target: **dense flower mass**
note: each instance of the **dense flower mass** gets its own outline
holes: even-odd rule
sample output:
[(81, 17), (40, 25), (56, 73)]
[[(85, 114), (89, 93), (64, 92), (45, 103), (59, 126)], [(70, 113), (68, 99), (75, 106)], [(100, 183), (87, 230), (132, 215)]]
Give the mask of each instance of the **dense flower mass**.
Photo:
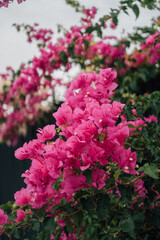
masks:
[[(60, 131), (60, 135), (62, 139), (58, 138), (57, 140), (53, 141), (55, 134), (55, 129), (54, 125), (49, 125), (38, 131), (37, 138), (22, 147), (15, 152), (16, 157), (20, 159), (30, 158), (32, 161), (31, 168), (22, 175), (27, 186), (15, 194), (16, 203), (21, 206), (28, 204), (35, 208), (41, 208), (45, 203), (50, 210), (49, 199), (52, 199), (52, 205), (59, 204), (63, 197), (68, 201), (72, 199), (74, 192), (82, 188), (88, 188), (92, 186), (98, 189), (102, 189), (105, 185), (105, 181), (110, 178), (106, 166), (109, 163), (116, 162), (121, 169), (128, 174), (139, 174), (135, 169), (136, 163), (136, 153), (124, 148), (125, 139), (131, 135), (130, 128), (127, 126), (128, 122), (124, 121), (116, 125), (116, 123), (125, 105), (115, 101), (111, 102), (110, 98), (114, 93), (114, 91), (117, 86), (115, 82), (116, 76), (116, 72), (109, 69), (100, 70), (99, 74), (94, 73), (81, 73), (78, 78), (73, 80), (66, 94), (66, 100), (53, 116), (56, 118), (56, 123)], [(84, 174), (87, 169), (92, 170), (92, 181), (88, 184)], [(52, 188), (53, 184), (59, 184), (59, 190)]]

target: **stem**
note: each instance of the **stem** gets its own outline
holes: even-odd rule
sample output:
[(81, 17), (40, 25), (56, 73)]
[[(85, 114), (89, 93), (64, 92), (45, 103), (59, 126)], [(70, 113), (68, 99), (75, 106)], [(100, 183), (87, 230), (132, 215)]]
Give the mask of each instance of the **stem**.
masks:
[(73, 215), (82, 210), (83, 209), (80, 209), (70, 214), (70, 216)]
[(114, 210), (112, 209), (119, 204), (119, 202), (120, 198), (117, 203), (116, 201), (116, 205), (115, 203), (110, 210), (110, 211)]
[(120, 228), (114, 235), (114, 239), (116, 236), (117, 235), (121, 232), (122, 229)]

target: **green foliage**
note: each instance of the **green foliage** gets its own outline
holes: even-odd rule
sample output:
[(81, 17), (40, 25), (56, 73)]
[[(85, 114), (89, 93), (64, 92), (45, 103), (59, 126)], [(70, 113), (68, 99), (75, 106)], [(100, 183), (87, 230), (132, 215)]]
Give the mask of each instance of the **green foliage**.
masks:
[(80, 5), (80, 3), (78, 1), (74, 0), (65, 0), (67, 4), (74, 8), (75, 8), (76, 12), (83, 12), (84, 8), (84, 6)]
[(159, 5), (157, 0), (150, 0), (152, 1), (146, 0), (122, 0), (124, 1), (120, 1), (119, 9), (111, 9), (110, 15), (113, 20), (113, 23), (114, 21), (115, 25), (118, 25), (118, 17), (121, 11), (122, 11), (126, 14), (129, 15), (129, 14), (128, 10), (131, 9), (135, 15), (136, 16), (136, 20), (139, 16), (140, 12), (139, 3), (140, 3), (142, 7), (146, 7), (151, 10), (156, 9), (160, 10)]
[(118, 25), (118, 16), (120, 12), (120, 10), (115, 9), (111, 9), (111, 11), (110, 15), (113, 21), (116, 26)]
[(101, 38), (102, 36), (102, 31), (101, 27), (98, 23), (94, 24), (96, 25), (90, 26), (86, 29), (86, 33), (90, 33), (89, 34), (95, 31), (96, 31), (97, 35), (97, 36)]
[(119, 222), (119, 226), (121, 227), (122, 231), (128, 233), (132, 239), (135, 239), (134, 223), (134, 222), (131, 216), (130, 216), (124, 219)]
[(149, 176), (156, 179), (159, 179), (158, 171), (158, 167), (153, 163), (150, 164), (150, 165), (147, 163), (145, 163), (144, 166), (139, 168), (139, 172), (143, 172)]
[(60, 55), (60, 60), (61, 60), (64, 66), (66, 66), (68, 62), (68, 58), (65, 52), (63, 51), (61, 51), (59, 57)]

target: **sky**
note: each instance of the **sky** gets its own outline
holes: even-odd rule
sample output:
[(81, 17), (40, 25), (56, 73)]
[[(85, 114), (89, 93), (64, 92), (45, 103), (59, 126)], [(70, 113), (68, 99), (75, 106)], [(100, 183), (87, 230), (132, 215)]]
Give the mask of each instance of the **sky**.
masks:
[[(22, 62), (27, 62), (35, 56), (39, 56), (39, 52), (37, 48), (35, 43), (27, 44), (25, 33), (23, 32), (17, 32), (15, 28), (12, 25), (13, 23), (22, 24), (22, 23), (29, 24), (39, 23), (41, 27), (49, 29), (55, 29), (57, 24), (61, 24), (68, 30), (70, 26), (79, 24), (80, 14), (76, 13), (73, 8), (66, 4), (65, 5), (65, 0), (27, 0), (19, 5), (16, 0), (10, 4), (8, 8), (0, 8), (0, 72), (4, 74), (6, 66), (12, 66), (16, 71)], [(130, 16), (123, 14), (120, 15), (119, 27), (115, 30), (111, 30), (107, 29), (107, 35), (115, 35), (119, 37), (121, 36), (123, 29), (127, 32), (133, 32), (134, 26), (150, 26), (150, 19), (159, 15), (160, 15), (158, 11), (159, 10), (151, 11), (147, 9), (142, 9), (140, 16), (136, 21), (134, 14), (130, 12)], [(98, 14), (97, 18), (105, 14), (109, 14), (110, 8), (117, 8), (119, 0), (80, 0), (78, 1), (88, 7), (95, 6), (98, 8)], [(53, 36), (56, 38), (56, 35)]]

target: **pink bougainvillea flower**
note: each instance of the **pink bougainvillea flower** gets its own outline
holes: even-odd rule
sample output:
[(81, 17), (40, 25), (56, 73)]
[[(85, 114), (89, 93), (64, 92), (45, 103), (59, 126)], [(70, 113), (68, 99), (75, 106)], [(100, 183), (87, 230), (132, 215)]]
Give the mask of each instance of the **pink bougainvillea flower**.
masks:
[(108, 139), (112, 140), (114, 142), (119, 145), (124, 146), (124, 144), (126, 140), (126, 139), (129, 135), (129, 127), (127, 126), (125, 126), (121, 123), (116, 126), (112, 127), (108, 127)]
[(71, 107), (66, 104), (67, 103), (63, 103), (61, 107), (59, 107), (57, 112), (52, 115), (55, 117), (57, 125), (60, 126), (65, 126), (66, 124), (70, 124), (72, 121), (72, 111)]
[(8, 216), (5, 214), (4, 213), (4, 212), (1, 208), (0, 211), (0, 226), (5, 224), (5, 222), (6, 224), (8, 220)]
[(17, 222), (22, 222), (24, 220), (26, 213), (24, 210), (20, 209), (18, 209), (17, 212), (17, 218), (14, 220)]
[(123, 171), (128, 174), (132, 174), (135, 175), (135, 174), (139, 175), (139, 174), (135, 169), (137, 158), (136, 154), (135, 152), (131, 152), (131, 148), (126, 149), (122, 148), (120, 150), (116, 152), (115, 156), (115, 160), (118, 164), (119, 169), (120, 168), (123, 168)]
[(16, 199), (16, 204), (20, 206), (27, 205), (29, 203), (31, 196), (30, 192), (26, 189), (24, 188), (20, 189), (22, 190), (16, 192), (14, 195), (15, 201)]
[(119, 117), (120, 113), (121, 113), (123, 108), (124, 108), (125, 104), (121, 104), (120, 102), (114, 101), (113, 101), (112, 105), (112, 109), (111, 110), (112, 114), (116, 117)]
[(138, 197), (145, 197), (147, 193), (147, 191), (145, 187), (144, 188), (144, 184), (143, 180), (139, 179), (134, 183), (135, 187), (135, 190), (134, 190), (137, 194)]
[(91, 157), (86, 154), (82, 153), (81, 155), (82, 163), (83, 161), (83, 166), (80, 166), (81, 171), (83, 171), (87, 169), (91, 166), (92, 162), (92, 161)]
[(96, 167), (95, 166), (92, 173), (92, 177), (93, 181), (92, 186), (98, 189), (98, 190), (102, 189), (105, 185), (105, 181), (107, 178), (107, 176), (104, 170), (102, 169), (100, 169)]
[(86, 15), (87, 16), (92, 17), (90, 18), (94, 18), (97, 11), (97, 8), (95, 7), (90, 8), (92, 9), (85, 9), (84, 12)]
[(88, 141), (92, 139), (94, 135), (98, 133), (97, 128), (93, 122), (94, 121), (90, 121), (91, 120), (87, 121), (84, 121), (75, 129), (74, 134), (75, 135), (82, 141)]
[(78, 190), (82, 188), (86, 188), (89, 187), (89, 184), (86, 183), (86, 177), (82, 175), (69, 175), (71, 176), (67, 176), (64, 181), (63, 181), (61, 185), (62, 189), (62, 192), (69, 194), (71, 194)]
[(112, 29), (116, 29), (116, 26), (114, 22), (113, 23), (113, 19), (110, 26)]
[(158, 121), (157, 117), (153, 115), (151, 115), (147, 118), (144, 118), (144, 120), (148, 122), (152, 122), (153, 121), (157, 123)]
[(65, 220), (61, 219), (57, 219), (57, 223), (62, 227), (66, 226), (66, 224)]
[(0, 208), (0, 235), (2, 235), (5, 230), (4, 230), (2, 226), (1, 228), (2, 225), (6, 224), (9, 220), (8, 221), (8, 217), (5, 213), (4, 215), (4, 211), (1, 209)]
[(39, 132), (37, 135), (38, 138), (41, 142), (45, 142), (47, 140), (53, 139), (56, 133), (55, 126), (56, 125), (48, 125), (46, 126), (42, 129), (38, 129), (38, 133)]
[(34, 139), (28, 143), (29, 144), (25, 143), (24, 143), (23, 147), (20, 148), (15, 151), (15, 157), (19, 159), (20, 160), (26, 159), (29, 158), (34, 158), (38, 155), (40, 155), (44, 152), (43, 147), (39, 139)]

